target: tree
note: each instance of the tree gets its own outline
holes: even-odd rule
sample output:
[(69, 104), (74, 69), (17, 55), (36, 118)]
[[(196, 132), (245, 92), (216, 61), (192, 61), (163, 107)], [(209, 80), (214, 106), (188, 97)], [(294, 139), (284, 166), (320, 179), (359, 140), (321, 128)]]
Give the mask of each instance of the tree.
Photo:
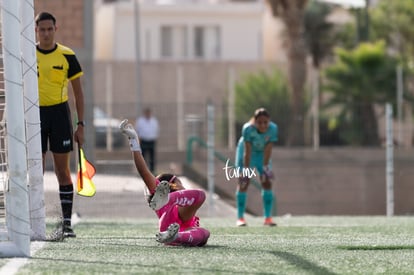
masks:
[(401, 56), (402, 60), (413, 67), (414, 45), (414, 1), (400, 0), (395, 0), (391, 1), (387, 0), (381, 0), (378, 4), (371, 12), (370, 15), (372, 34), (375, 39), (383, 39), (387, 42), (389, 47), (394, 49), (394, 52)]
[(340, 113), (338, 117), (338, 122), (342, 127), (346, 124), (347, 130), (342, 130), (341, 134), (350, 144), (357, 145), (379, 145), (378, 126), (377, 119), (374, 108), (376, 103), (383, 105), (387, 102), (391, 102), (395, 105), (396, 98), (395, 94), (396, 88), (395, 73), (395, 69), (398, 63), (397, 59), (386, 54), (385, 43), (381, 41), (376, 43), (363, 43), (353, 50), (336, 49), (337, 62), (326, 68), (325, 72), (327, 83), (323, 90), (331, 95), (327, 107), (340, 106)]
[(238, 133), (240, 133), (242, 125), (251, 118), (257, 108), (262, 107), (266, 108), (270, 114), (271, 118), (279, 127), (279, 139), (278, 144), (285, 144), (286, 140), (286, 134), (289, 123), (287, 118), (290, 118), (291, 112), (290, 95), (286, 78), (279, 70), (275, 69), (273, 73), (258, 72), (260, 73), (245, 75), (242, 80), (236, 83), (235, 91), (236, 91), (235, 111), (237, 119), (236, 124), (237, 122)]
[(305, 35), (305, 39), (307, 48), (312, 57), (312, 61), (314, 68), (318, 69), (320, 68), (320, 64), (324, 57), (332, 53), (332, 49), (335, 42), (334, 39), (334, 31), (333, 24), (328, 22), (327, 19), (332, 10), (330, 5), (312, 0), (307, 7), (305, 11), (304, 23)]
[(313, 134), (313, 142), (314, 148), (319, 147), (320, 141), (320, 128), (319, 105), (321, 101), (320, 90), (320, 69), (321, 63), (324, 58), (332, 53), (332, 48), (335, 41), (333, 24), (327, 21), (327, 17), (331, 13), (332, 9), (330, 5), (312, 0), (309, 3), (305, 11), (304, 24), (305, 34), (305, 38), (307, 49), (312, 58), (312, 63), (313, 67), (311, 80), (312, 88), (312, 108), (313, 128), (312, 126)]
[(304, 145), (304, 87), (306, 80), (307, 71), (306, 66), (306, 48), (304, 36), (304, 13), (308, 0), (268, 0), (273, 16), (280, 17), (286, 26), (287, 36), (289, 68), (288, 67), (289, 84), (292, 94), (292, 111), (291, 126), (289, 132), (288, 145)]

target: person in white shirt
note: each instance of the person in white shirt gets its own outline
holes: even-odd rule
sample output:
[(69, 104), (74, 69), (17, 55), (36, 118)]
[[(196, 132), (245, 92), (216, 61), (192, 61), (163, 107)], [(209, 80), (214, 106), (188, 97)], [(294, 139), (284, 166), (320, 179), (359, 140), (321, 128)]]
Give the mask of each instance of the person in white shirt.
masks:
[(153, 116), (150, 108), (145, 108), (142, 116), (138, 117), (135, 124), (135, 128), (137, 132), (140, 137), (140, 143), (142, 150), (142, 154), (148, 165), (150, 169), (153, 174), (155, 172), (156, 160), (156, 144), (159, 134), (159, 127), (158, 120)]

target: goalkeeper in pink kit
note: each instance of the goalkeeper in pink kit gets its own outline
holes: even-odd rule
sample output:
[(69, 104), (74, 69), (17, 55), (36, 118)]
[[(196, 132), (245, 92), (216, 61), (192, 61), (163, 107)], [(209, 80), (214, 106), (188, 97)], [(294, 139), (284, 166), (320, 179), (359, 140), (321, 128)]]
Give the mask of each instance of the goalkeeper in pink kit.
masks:
[(148, 197), (149, 206), (154, 210), (159, 219), (159, 233), (156, 234), (156, 241), (170, 245), (193, 246), (204, 246), (207, 242), (210, 235), (209, 231), (199, 226), (199, 219), (195, 214), (204, 202), (206, 197), (203, 190), (186, 190), (179, 179), (175, 175), (169, 174), (162, 174), (155, 177), (148, 168), (142, 155), (138, 136), (132, 125), (125, 119), (120, 125), (120, 129), (123, 134), (128, 137), (131, 150), (135, 165), (138, 171), (150, 193)]

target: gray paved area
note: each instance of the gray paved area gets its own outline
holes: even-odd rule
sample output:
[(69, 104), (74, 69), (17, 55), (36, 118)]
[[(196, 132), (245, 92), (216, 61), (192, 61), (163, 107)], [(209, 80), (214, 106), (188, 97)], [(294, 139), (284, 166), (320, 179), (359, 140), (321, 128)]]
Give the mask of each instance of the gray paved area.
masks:
[[(97, 191), (94, 197), (83, 197), (76, 194), (74, 198), (74, 212), (78, 213), (82, 219), (95, 218), (130, 219), (156, 217), (154, 212), (147, 206), (144, 193), (144, 184), (141, 178), (137, 176), (129, 175), (124, 176), (116, 175), (96, 174), (93, 178)], [(58, 217), (61, 213), (58, 195), (58, 186), (54, 172), (46, 172), (44, 176), (44, 188), (45, 194), (46, 216), (49, 218)], [(212, 198), (208, 195), (205, 203), (199, 211), (198, 217), (228, 217), (232, 219), (236, 219), (236, 211), (234, 207), (221, 200), (217, 195), (213, 195)], [(185, 177), (180, 177), (183, 183), (186, 188), (200, 188), (199, 186)], [(72, 176), (74, 183), (77, 176), (73, 174)]]

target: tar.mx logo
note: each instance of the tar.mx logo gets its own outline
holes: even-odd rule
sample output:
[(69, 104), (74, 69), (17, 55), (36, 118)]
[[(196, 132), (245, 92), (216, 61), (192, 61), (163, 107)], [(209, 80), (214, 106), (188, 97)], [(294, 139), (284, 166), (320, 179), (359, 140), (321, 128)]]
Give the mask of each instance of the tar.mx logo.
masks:
[(225, 171), (226, 179), (229, 180), (233, 178), (247, 177), (250, 178), (255, 177), (256, 175), (255, 169), (247, 167), (248, 168), (242, 167), (244, 168), (239, 167), (229, 166), (229, 159), (227, 159), (225, 166), (223, 169)]

